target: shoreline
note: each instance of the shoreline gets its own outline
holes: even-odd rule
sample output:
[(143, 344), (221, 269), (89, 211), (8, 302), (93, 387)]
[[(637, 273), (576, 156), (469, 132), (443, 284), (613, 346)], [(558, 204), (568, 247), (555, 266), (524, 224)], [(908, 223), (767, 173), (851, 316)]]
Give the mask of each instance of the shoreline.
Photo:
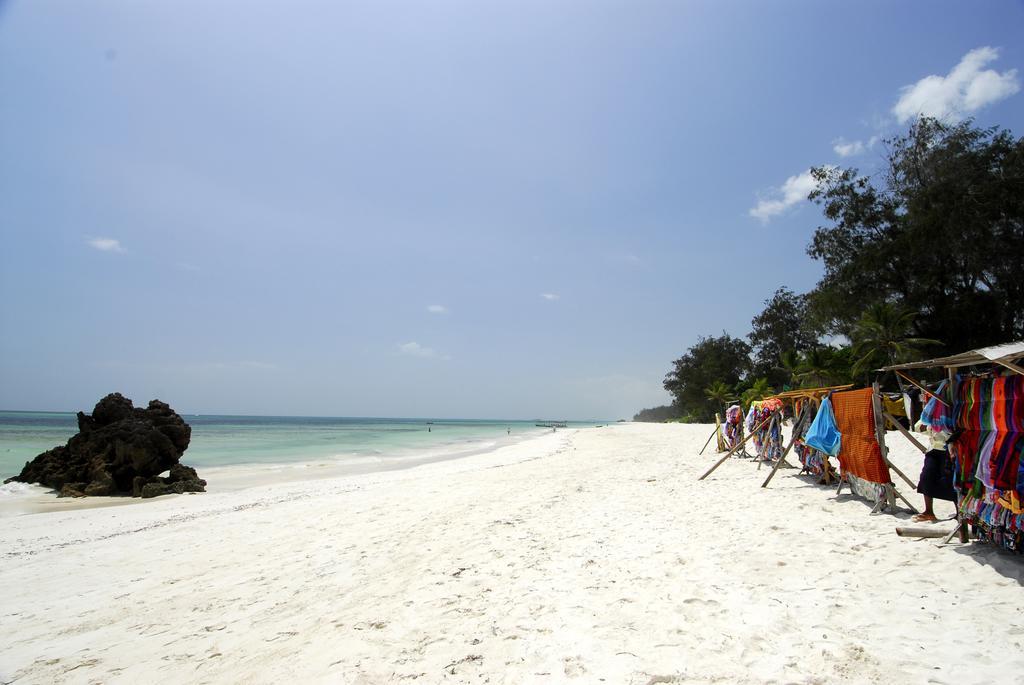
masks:
[[(871, 515), (869, 502), (782, 469), (766, 490), (759, 487), (767, 472), (748, 460), (729, 459), (705, 481), (696, 480), (719, 456), (697, 454), (711, 427), (701, 425), (632, 423), (598, 430), (563, 431), (479, 455), (397, 471), (259, 486), (236, 491), (152, 500), (152, 506), (108, 508), (10, 518), (0, 529), (0, 548), (8, 590), (0, 598), (8, 639), (0, 644), (0, 682), (281, 682), (568, 682), (649, 683), (882, 682), (893, 679), (961, 685), (1000, 681), (1024, 668), (1020, 644), (1024, 621), (1012, 608), (1024, 604), (1024, 566), (1018, 558), (980, 544), (942, 546), (936, 541), (898, 538), (893, 527), (907, 523), (909, 513)], [(901, 436), (890, 432), (893, 462), (910, 475), (920, 468), (920, 454)], [(904, 486), (900, 490), (917, 506), (921, 497)], [(943, 501), (936, 513), (948, 517), (953, 506)]]
[[(199, 497), (279, 484), (296, 483), (400, 471), (422, 467), (426, 465), (470, 458), (557, 434), (544, 432), (530, 435), (500, 436), (475, 442), (484, 444), (450, 445), (392, 455), (349, 456), (289, 462), (254, 462), (218, 466), (198, 467), (200, 477), (208, 481), (206, 492), (164, 496), (148, 499), (126, 496), (70, 498), (58, 498), (55, 490), (36, 484), (17, 484), (19, 492), (0, 493), (0, 520), (17, 516), (130, 506), (139, 506), (168, 498)], [(584, 428), (561, 429), (566, 433)], [(187, 453), (182, 463), (188, 463)]]

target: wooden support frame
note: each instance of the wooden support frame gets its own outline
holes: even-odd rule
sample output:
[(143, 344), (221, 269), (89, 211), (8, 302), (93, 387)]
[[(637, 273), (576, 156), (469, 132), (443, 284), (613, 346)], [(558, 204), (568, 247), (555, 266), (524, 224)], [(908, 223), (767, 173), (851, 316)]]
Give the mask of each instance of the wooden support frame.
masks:
[[(949, 407), (953, 406), (957, 392), (957, 381), (956, 372), (954, 367), (947, 367), (947, 387)], [(954, 532), (959, 534), (959, 541), (966, 544), (969, 540), (968, 522), (963, 518), (959, 510), (959, 502), (957, 502), (957, 508), (956, 519), (958, 524)]]
[(724, 429), (724, 425), (718, 413), (715, 414), (716, 430), (715, 438), (716, 440), (716, 452), (720, 453), (726, 451), (728, 447), (725, 437)]
[(1008, 361), (1002, 360), (993, 360), (995, 364), (998, 364), (1013, 371), (1018, 374), (1024, 375), (1024, 368), (1014, 363)]
[(773, 466), (771, 471), (761, 486), (762, 488), (766, 488), (769, 483), (772, 479), (777, 471), (784, 462), (786, 457), (794, 445), (796, 439), (795, 435), (793, 435), (784, 451), (777, 462)]
[(717, 462), (706, 472), (697, 480), (704, 480), (739, 449), (742, 448), (751, 437), (771, 421), (781, 410), (777, 409), (746, 435), (742, 441), (732, 448)]
[(895, 425), (898, 431), (902, 433), (913, 444), (923, 453), (927, 453), (928, 449), (917, 440), (911, 433), (895, 420), (895, 418), (886, 412), (883, 411), (883, 416)]
[[(761, 487), (766, 488), (779, 468), (783, 466), (790, 468), (796, 468), (789, 465), (785, 460), (791, 449), (795, 446), (796, 436), (792, 434), (790, 441), (780, 458), (774, 465), (766, 480), (762, 483)], [(834, 479), (841, 482), (841, 477), (835, 474), (829, 461), (829, 455), (825, 455), (823, 463), (823, 472), (822, 476), (825, 485), (831, 485)], [(852, 384), (844, 386), (835, 386), (838, 388), (850, 388)], [(794, 417), (794, 432), (796, 429), (797, 417)], [(805, 471), (801, 470), (799, 475)]]
[(831, 485), (834, 480), (841, 481), (841, 476), (837, 475), (832, 466), (830, 460), (830, 455), (825, 454), (823, 461), (823, 469), (822, 478), (824, 482), (819, 484)]
[[(889, 469), (896, 472), (912, 489), (916, 490), (917, 485), (913, 482), (888, 459), (888, 448), (885, 443), (884, 414), (882, 407), (879, 385), (877, 381), (872, 384), (872, 404), (876, 436), (880, 449), (881, 457)], [(888, 484), (891, 489), (888, 494), (890, 498), (894, 495), (904, 502), (914, 514), (919, 513), (917, 509), (896, 489), (893, 483)]]
[(949, 408), (951, 407), (951, 404), (933, 392), (928, 390), (922, 385), (908, 375), (897, 369), (894, 372), (922, 392), (931, 397), (933, 397), (942, 404)]
[(700, 450), (699, 455), (702, 455), (706, 448), (710, 443), (711, 439), (714, 438), (718, 429), (717, 426), (717, 413), (716, 416), (716, 428), (714, 432), (710, 435), (704, 445)]
[[(769, 425), (768, 428), (768, 434), (770, 435), (773, 427), (776, 421), (779, 423), (780, 439), (781, 435), (782, 428), (781, 424), (782, 420), (781, 410)], [(757, 471), (760, 470), (765, 462), (764, 458), (759, 456), (757, 461), (758, 461)]]

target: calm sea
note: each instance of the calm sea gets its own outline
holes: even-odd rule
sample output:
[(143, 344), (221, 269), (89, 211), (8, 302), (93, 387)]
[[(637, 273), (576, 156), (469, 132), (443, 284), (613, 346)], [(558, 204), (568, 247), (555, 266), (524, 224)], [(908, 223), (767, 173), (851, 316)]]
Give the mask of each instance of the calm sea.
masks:
[[(181, 461), (195, 467), (278, 463), (282, 464), (329, 460), (341, 461), (374, 458), (382, 460), (450, 455), (456, 453), (488, 449), (511, 439), (519, 439), (552, 430), (536, 427), (534, 421), (280, 417), (185, 415), (185, 419), (192, 427), (191, 443)], [(25, 463), (44, 451), (66, 442), (78, 430), (74, 413), (0, 411), (0, 479), (18, 474)], [(581, 427), (595, 424), (573, 422), (569, 427)]]

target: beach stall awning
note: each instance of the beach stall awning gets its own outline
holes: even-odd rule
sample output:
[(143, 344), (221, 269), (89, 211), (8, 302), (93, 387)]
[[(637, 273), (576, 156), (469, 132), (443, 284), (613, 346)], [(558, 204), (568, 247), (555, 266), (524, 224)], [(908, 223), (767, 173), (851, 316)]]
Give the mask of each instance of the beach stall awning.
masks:
[(817, 397), (822, 397), (833, 391), (845, 390), (853, 387), (853, 384), (844, 384), (846, 385), (829, 386), (814, 388), (806, 388), (784, 391), (771, 396), (775, 398), (782, 400)]
[(1024, 374), (1024, 369), (1014, 362), (1024, 357), (1024, 340), (990, 347), (982, 348), (954, 355), (927, 360), (892, 365), (880, 368), (879, 371), (894, 371), (912, 369), (944, 367), (949, 368), (995, 363), (1011, 369), (1018, 373)]

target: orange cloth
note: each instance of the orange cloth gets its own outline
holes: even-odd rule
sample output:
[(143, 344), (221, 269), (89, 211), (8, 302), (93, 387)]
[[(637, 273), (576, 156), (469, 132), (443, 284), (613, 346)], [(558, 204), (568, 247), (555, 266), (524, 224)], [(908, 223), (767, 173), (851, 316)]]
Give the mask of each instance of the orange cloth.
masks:
[(841, 436), (841, 447), (838, 456), (843, 472), (848, 472), (864, 480), (882, 484), (891, 482), (889, 471), (881, 455), (881, 450), (876, 437), (872, 401), (872, 389), (866, 389), (833, 393), (831, 397), (836, 423)]

